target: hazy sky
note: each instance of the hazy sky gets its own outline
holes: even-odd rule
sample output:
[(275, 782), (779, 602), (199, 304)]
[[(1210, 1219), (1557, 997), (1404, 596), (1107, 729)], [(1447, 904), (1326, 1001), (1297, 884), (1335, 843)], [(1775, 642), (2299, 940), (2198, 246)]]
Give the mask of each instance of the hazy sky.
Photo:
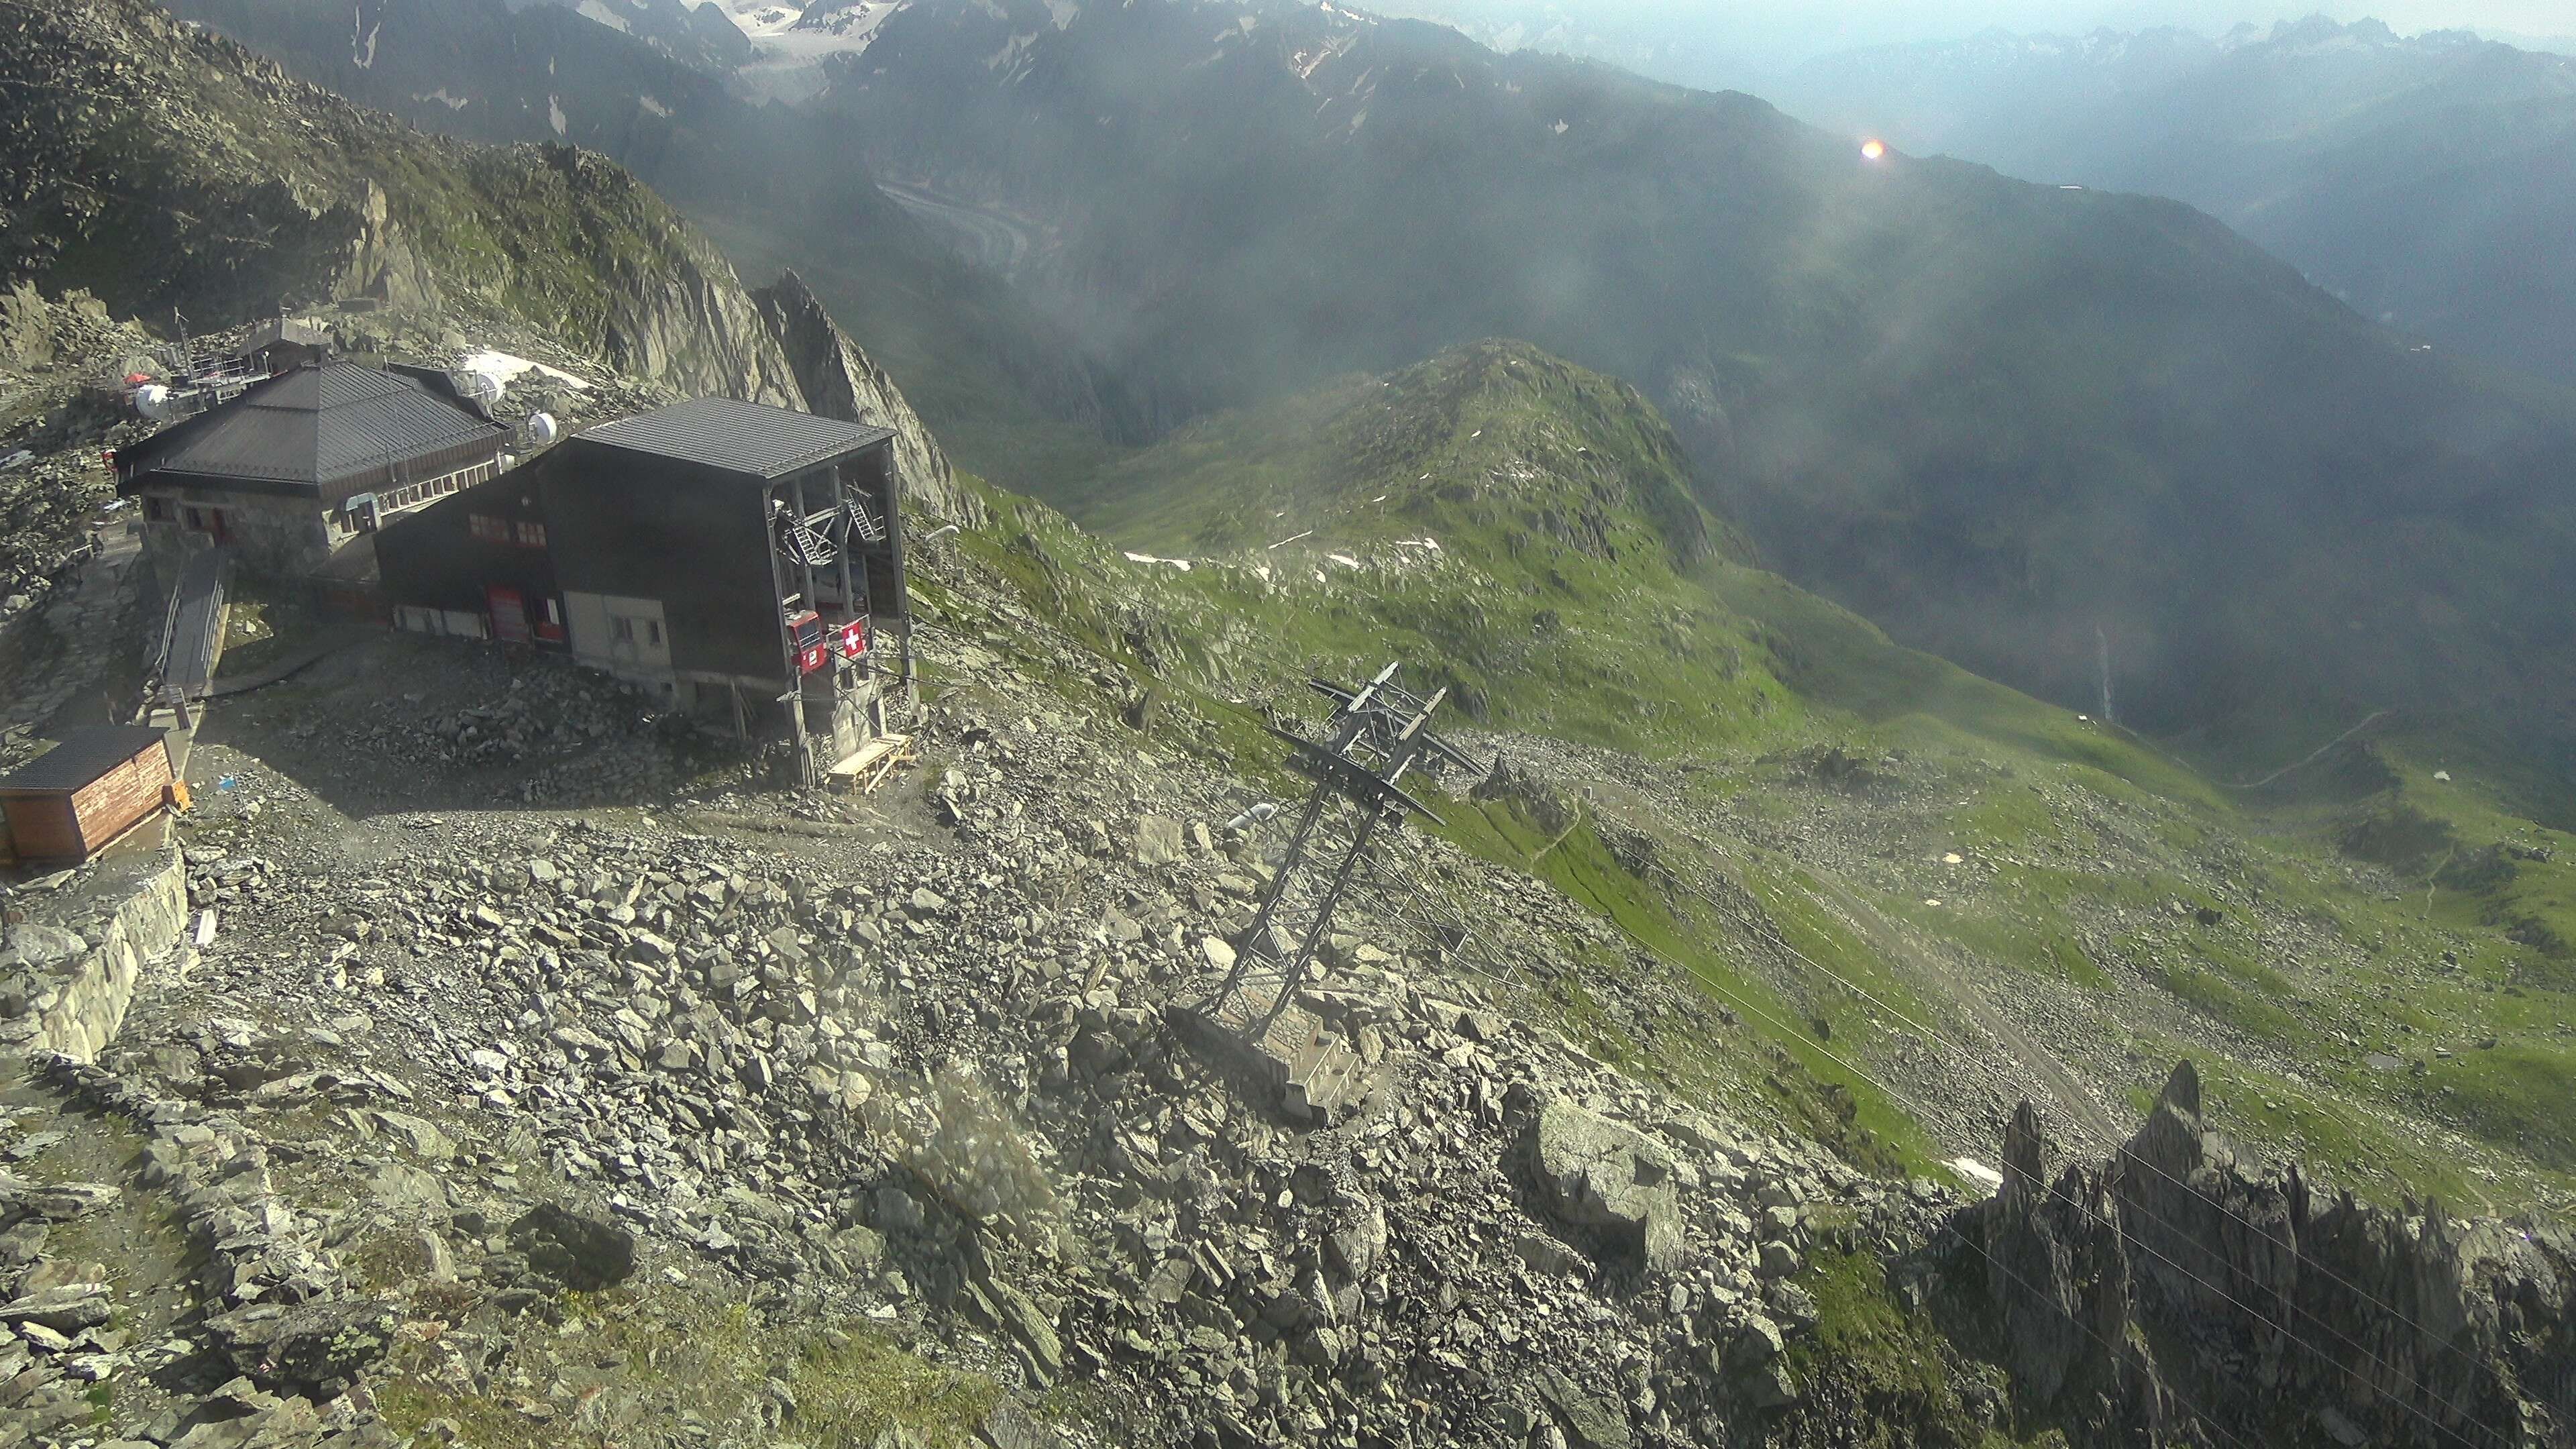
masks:
[(1890, 0), (1776, 0), (1772, 4), (1735, 6), (1706, 0), (1694, 7), (1668, 6), (1668, 0), (1577, 0), (1578, 4), (1611, 13), (1627, 8), (1722, 11), (1730, 8), (1801, 20), (1817, 29), (1901, 29), (1933, 34), (1967, 34), (1994, 24), (2016, 30), (2084, 31), (2099, 25), (2128, 30), (2169, 23), (2213, 33), (2247, 20), (2259, 24), (2319, 11), (2345, 21), (2374, 16), (2402, 32), (2447, 28), (2494, 28), (2542, 35), (2576, 30), (2576, 7), (2567, 0), (2395, 0), (2359, 5), (2289, 4), (2268, 12), (2235, 0), (1921, 0), (1912, 4)]
[(1960, 38), (1990, 27), (2078, 34), (2102, 26), (2126, 31), (2172, 24), (2215, 35), (2245, 20), (2266, 27), (2277, 20), (2321, 12), (2345, 21), (2374, 16), (2408, 35), (2426, 29), (2471, 28), (2509, 39), (2576, 35), (2576, 0), (2374, 0), (2360, 5), (2282, 0), (2271, 10), (2245, 0), (1401, 0), (1373, 5), (1362, 0), (1362, 8), (1466, 21), (1520, 22), (1537, 29), (1549, 17), (1593, 29), (1604, 39), (1633, 40), (1645, 34), (1665, 43), (1680, 39), (1741, 62), (1778, 66), (1830, 51), (1880, 43)]

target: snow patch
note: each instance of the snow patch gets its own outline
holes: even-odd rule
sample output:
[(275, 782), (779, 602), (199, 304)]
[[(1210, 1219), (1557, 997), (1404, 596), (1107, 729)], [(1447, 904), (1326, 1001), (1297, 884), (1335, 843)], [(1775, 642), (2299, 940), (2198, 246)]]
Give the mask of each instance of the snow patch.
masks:
[(1569, 123), (1561, 118), (1554, 123), (1552, 133), (1560, 136), (1566, 133), (1570, 128)]
[(1340, 553), (1331, 553), (1326, 556), (1332, 562), (1343, 567), (1356, 570), (1361, 567), (1360, 561), (1351, 555)]
[(517, 356), (486, 348), (469, 352), (454, 365), (453, 371), (487, 373), (499, 378), (505, 386), (530, 371), (578, 390), (588, 390), (592, 384), (578, 376)]
[(567, 117), (560, 104), (558, 96), (549, 95), (549, 121), (552, 129), (559, 138), (563, 138), (567, 132)]
[(352, 60), (360, 69), (371, 69), (382, 21), (371, 27), (366, 25), (363, 5), (353, 8)]
[(1128, 551), (1123, 556), (1129, 561), (1142, 564), (1160, 564), (1172, 566), (1183, 572), (1189, 571), (1193, 566), (1192, 561), (1184, 559), (1159, 557), (1143, 553)]
[(459, 97), (451, 94), (442, 87), (432, 92), (425, 94), (415, 94), (411, 97), (415, 102), (424, 103), (434, 102), (444, 105), (453, 111), (465, 109), (471, 102), (470, 97)]
[(2002, 1174), (1973, 1157), (1962, 1156), (1950, 1160), (1947, 1165), (1966, 1179), (1981, 1186), (1989, 1192), (1999, 1189), (2003, 1181)]
[(817, 96), (827, 85), (826, 65), (835, 57), (860, 55), (870, 46), (883, 23), (906, 6), (909, 0), (822, 0), (809, 8), (776, 0), (709, 0), (755, 44), (755, 57), (735, 67), (735, 78), (756, 102), (777, 101), (794, 104)]
[(655, 97), (648, 94), (639, 96), (639, 105), (646, 111), (658, 117), (668, 118), (672, 113), (671, 109)]
[(607, 8), (600, 0), (581, 0), (575, 10), (582, 16), (622, 33), (632, 34), (631, 28), (624, 17)]
[(984, 61), (989, 71), (999, 71), (1017, 60), (1037, 37), (1037, 31), (1009, 36), (1002, 48)]
[(1047, 5), (1053, 25), (1060, 32), (1068, 28), (1072, 22), (1080, 13), (1080, 5), (1077, 0), (1047, 0)]

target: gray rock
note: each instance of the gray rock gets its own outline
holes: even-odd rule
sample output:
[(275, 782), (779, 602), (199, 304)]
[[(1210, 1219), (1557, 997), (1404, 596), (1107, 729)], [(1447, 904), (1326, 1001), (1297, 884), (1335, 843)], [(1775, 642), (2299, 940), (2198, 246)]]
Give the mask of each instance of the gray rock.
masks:
[(1064, 1360), (1061, 1340), (1048, 1316), (1025, 1294), (1008, 1284), (998, 1282), (993, 1285), (992, 1298), (1007, 1330), (1025, 1347), (1050, 1378), (1061, 1374)]
[(978, 1436), (991, 1449), (1061, 1449), (1070, 1442), (1064, 1434), (1006, 1399), (995, 1404), (978, 1427)]
[(389, 1351), (400, 1315), (394, 1303), (369, 1300), (311, 1302), (293, 1305), (262, 1303), (207, 1319), (205, 1326), (218, 1346), (242, 1373), (261, 1383), (315, 1388), (351, 1378)]
[(1745, 1319), (1738, 1333), (1739, 1350), (1747, 1363), (1766, 1364), (1780, 1357), (1786, 1350), (1785, 1341), (1778, 1326), (1768, 1317), (1756, 1314)]
[(1179, 861), (1184, 857), (1183, 828), (1179, 821), (1157, 815), (1141, 815), (1136, 819), (1134, 855), (1135, 863), (1142, 867), (1154, 867)]
[(1775, 1240), (1760, 1244), (1757, 1272), (1766, 1279), (1786, 1278), (1796, 1273), (1801, 1265), (1799, 1253), (1787, 1243)]
[(15, 1324), (33, 1323), (68, 1336), (107, 1322), (112, 1312), (108, 1287), (105, 1283), (87, 1282), (57, 1285), (37, 1291), (0, 1306), (0, 1320)]
[(1615, 1400), (1597, 1397), (1582, 1390), (1558, 1368), (1543, 1367), (1538, 1389), (1574, 1449), (1631, 1449), (1633, 1438), (1626, 1416)]
[(1550, 1209), (1568, 1223), (1593, 1230), (1658, 1271), (1673, 1271), (1681, 1265), (1686, 1246), (1680, 1223), (1672, 1160), (1662, 1147), (1635, 1130), (1597, 1116), (1559, 1097), (1543, 1106), (1529, 1143), (1533, 1172)]
[(573, 1211), (555, 1203), (541, 1203), (517, 1220), (508, 1231), (511, 1248), (525, 1256), (534, 1270), (548, 1275), (579, 1291), (595, 1291), (625, 1280), (636, 1268), (636, 1240), (633, 1233), (617, 1223)]
[(1331, 1235), (1328, 1244), (1334, 1263), (1345, 1276), (1354, 1279), (1365, 1278), (1375, 1269), (1383, 1255), (1388, 1239), (1388, 1229), (1383, 1210), (1376, 1202), (1370, 1202), (1352, 1225)]
[(17, 969), (47, 970), (78, 958), (89, 948), (78, 934), (57, 927), (36, 923), (0, 924), (0, 970)]

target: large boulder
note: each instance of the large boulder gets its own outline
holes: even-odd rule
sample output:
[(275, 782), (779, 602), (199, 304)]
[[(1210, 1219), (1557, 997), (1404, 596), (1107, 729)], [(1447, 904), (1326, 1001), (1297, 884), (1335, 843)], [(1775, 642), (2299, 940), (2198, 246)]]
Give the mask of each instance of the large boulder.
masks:
[(222, 1351), (241, 1372), (261, 1385), (321, 1389), (351, 1380), (390, 1349), (400, 1316), (393, 1304), (372, 1299), (295, 1304), (260, 1303), (208, 1319), (205, 1325)]
[(598, 1291), (631, 1277), (636, 1267), (636, 1236), (614, 1221), (579, 1213), (555, 1203), (542, 1203), (524, 1215), (508, 1230), (511, 1247), (528, 1259), (531, 1268), (580, 1291)]
[(1528, 1139), (1531, 1167), (1546, 1205), (1563, 1221), (1586, 1229), (1655, 1270), (1669, 1272), (1680, 1268), (1686, 1249), (1676, 1196), (1674, 1164), (1664, 1148), (1634, 1129), (1607, 1120), (1561, 1098), (1545, 1103)]

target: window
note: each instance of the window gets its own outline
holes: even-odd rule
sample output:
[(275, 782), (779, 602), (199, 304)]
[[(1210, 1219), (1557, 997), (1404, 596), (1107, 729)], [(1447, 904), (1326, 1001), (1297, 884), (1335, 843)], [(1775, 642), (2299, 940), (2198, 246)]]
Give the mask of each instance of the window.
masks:
[(610, 617), (613, 642), (628, 644), (633, 644), (635, 640), (634, 619), (621, 615)]
[(169, 500), (157, 497), (146, 497), (144, 506), (146, 520), (165, 523), (171, 516), (171, 506)]
[(541, 548), (546, 547), (546, 526), (541, 522), (522, 520), (516, 524), (517, 543), (522, 547)]
[(478, 540), (497, 543), (509, 543), (510, 531), (507, 521), (490, 515), (469, 514), (469, 535)]
[(661, 621), (647, 619), (646, 624), (648, 644), (654, 647), (659, 647), (663, 642)]
[(205, 526), (203, 516), (199, 509), (191, 507), (184, 509), (184, 520), (185, 526), (191, 529), (201, 529)]

